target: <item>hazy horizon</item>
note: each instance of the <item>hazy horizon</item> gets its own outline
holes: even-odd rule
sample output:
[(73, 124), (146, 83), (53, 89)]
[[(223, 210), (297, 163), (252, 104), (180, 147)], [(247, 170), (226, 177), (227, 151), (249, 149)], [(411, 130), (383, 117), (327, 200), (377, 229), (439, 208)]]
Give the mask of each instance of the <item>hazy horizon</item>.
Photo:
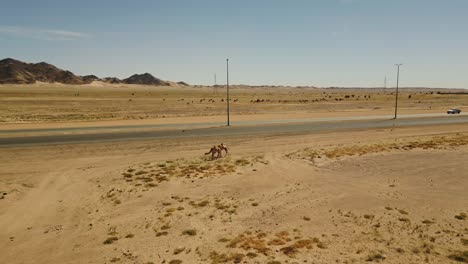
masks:
[(0, 58), (11, 58), (33, 63), (44, 61), (79, 75), (95, 74), (100, 77), (128, 78), (131, 74), (148, 72), (161, 79), (203, 85), (214, 85), (214, 73), (219, 84), (225, 84), (225, 59), (230, 59), (230, 81), (234, 84), (334, 87), (382, 87), (387, 76), (387, 87), (395, 87), (396, 72), (395, 63), (402, 63), (400, 81), (401, 87), (468, 88), (468, 80), (466, 76), (468, 56), (466, 49), (468, 37), (464, 32), (468, 19), (464, 11), (468, 9), (468, 2), (461, 0), (440, 1), (432, 0), (403, 1), (339, 0), (296, 1), (292, 3), (267, 0), (226, 2), (222, 1), (140, 1), (131, 3), (126, 1), (89, 1), (71, 2), (47, 0), (43, 1), (19, 1), (4, 3), (0, 12)]

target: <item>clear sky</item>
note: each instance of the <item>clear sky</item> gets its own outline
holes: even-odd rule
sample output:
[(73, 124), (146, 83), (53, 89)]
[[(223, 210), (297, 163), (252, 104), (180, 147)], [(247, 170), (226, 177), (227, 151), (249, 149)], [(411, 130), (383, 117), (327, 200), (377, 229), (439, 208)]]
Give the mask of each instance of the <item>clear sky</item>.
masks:
[(219, 84), (225, 83), (225, 59), (229, 56), (231, 82), (238, 84), (273, 84), (331, 86), (383, 86), (385, 76), (388, 76), (388, 86), (394, 86), (396, 77), (395, 63), (403, 63), (400, 82), (402, 86), (448, 87), (468, 88), (468, 0), (164, 0), (91, 0), (14, 0), (0, 0), (0, 58), (10, 57), (29, 62), (45, 61), (80, 75), (95, 74), (100, 77), (113, 76), (123, 78), (135, 73), (148, 72), (160, 78), (175, 81), (184, 81), (194, 84), (212, 84), (216, 72)]

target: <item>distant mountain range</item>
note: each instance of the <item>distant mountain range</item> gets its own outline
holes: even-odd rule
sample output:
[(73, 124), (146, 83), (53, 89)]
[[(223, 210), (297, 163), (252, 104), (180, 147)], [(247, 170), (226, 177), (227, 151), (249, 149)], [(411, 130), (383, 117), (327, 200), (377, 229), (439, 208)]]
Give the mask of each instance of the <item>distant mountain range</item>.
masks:
[(188, 86), (188, 83), (180, 82), (177, 83), (161, 80), (148, 73), (140, 74), (135, 74), (125, 79), (121, 80), (115, 77), (100, 78), (94, 75), (78, 76), (69, 71), (60, 69), (50, 64), (44, 62), (36, 63), (27, 63), (13, 59), (9, 58), (0, 60), (0, 84), (34, 84), (36, 81), (50, 83), (77, 84), (75, 85), (88, 84), (94, 81), (99, 81), (114, 84), (137, 84), (144, 85), (167, 86), (177, 85), (182, 86)]

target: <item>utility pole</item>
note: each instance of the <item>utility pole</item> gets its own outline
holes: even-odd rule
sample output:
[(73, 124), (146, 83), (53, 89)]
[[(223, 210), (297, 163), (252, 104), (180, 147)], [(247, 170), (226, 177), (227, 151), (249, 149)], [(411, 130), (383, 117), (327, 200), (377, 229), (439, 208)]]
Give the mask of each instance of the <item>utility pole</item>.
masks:
[(395, 105), (395, 112), (394, 119), (397, 119), (397, 115), (398, 101), (398, 94), (399, 84), (399, 80), (400, 66), (404, 64), (399, 63), (401, 64), (395, 64), (396, 67), (397, 65), (397, 79), (396, 88)]
[(214, 77), (214, 94), (217, 94), (217, 77), (215, 72)]
[(226, 59), (226, 63), (227, 77), (227, 126), (230, 126), (230, 106), (229, 89), (229, 59)]

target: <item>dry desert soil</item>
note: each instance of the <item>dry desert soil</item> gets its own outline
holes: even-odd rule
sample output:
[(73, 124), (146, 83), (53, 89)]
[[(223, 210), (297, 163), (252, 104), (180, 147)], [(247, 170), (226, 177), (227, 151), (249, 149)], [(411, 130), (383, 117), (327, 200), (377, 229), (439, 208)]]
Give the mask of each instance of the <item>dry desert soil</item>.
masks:
[[(281, 136), (257, 136), (106, 143), (4, 148), (0, 148), (0, 253), (3, 263), (306, 263), (466, 263), (468, 259), (468, 166), (468, 125), (447, 125), (440, 126), (323, 133)], [(230, 147), (230, 156), (211, 161), (203, 155), (207, 148), (221, 140)]]
[[(276, 135), (209, 137), (40, 146), (0, 147), (0, 263), (138, 263), (270, 263), (468, 263), (468, 124), (447, 125)], [(154, 124), (224, 121), (223, 88), (202, 87), (168, 88), (94, 83), (82, 86), (51, 84), (21, 85), (0, 85), (0, 130), (15, 129), (109, 125)], [(284, 87), (239, 87), (232, 89), (232, 120), (258, 120), (296, 118), (389, 115), (393, 113), (393, 90), (292, 88)], [(467, 96), (446, 95), (423, 89), (402, 89), (400, 114), (443, 113), (450, 107), (467, 107)], [(224, 142), (230, 149), (230, 155), (212, 161), (204, 154), (212, 146)]]

